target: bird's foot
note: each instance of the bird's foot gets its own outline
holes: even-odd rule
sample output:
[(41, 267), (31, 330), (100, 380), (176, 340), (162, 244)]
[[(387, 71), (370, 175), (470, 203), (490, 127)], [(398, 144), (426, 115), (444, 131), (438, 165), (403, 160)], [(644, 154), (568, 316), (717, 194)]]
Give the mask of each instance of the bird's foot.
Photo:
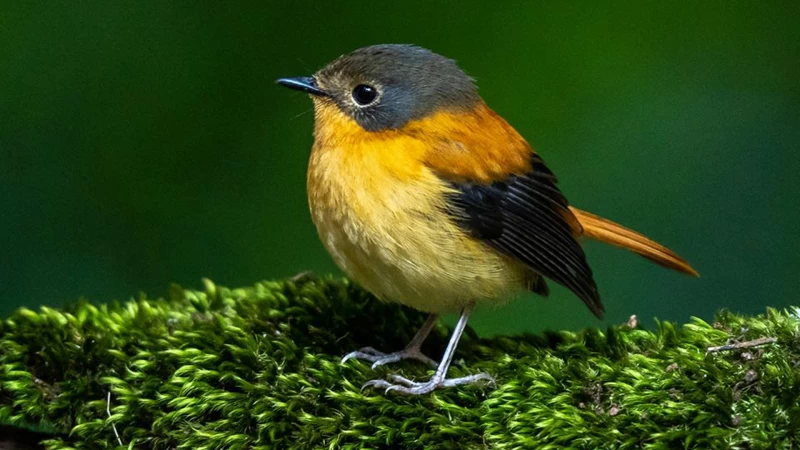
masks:
[(395, 362), (406, 359), (414, 359), (434, 367), (438, 366), (438, 362), (423, 354), (419, 348), (414, 347), (410, 347), (400, 351), (388, 354), (379, 351), (371, 347), (365, 347), (357, 351), (354, 351), (344, 356), (341, 361), (342, 364), (351, 358), (360, 359), (372, 362), (372, 370), (382, 365)]
[(427, 394), (437, 389), (452, 387), (467, 384), (473, 384), (481, 382), (490, 385), (496, 385), (494, 378), (485, 373), (481, 373), (464, 377), (447, 379), (442, 375), (434, 375), (428, 382), (415, 382), (398, 375), (389, 375), (391, 382), (384, 380), (372, 380), (364, 384), (361, 390), (371, 387), (385, 389), (385, 393), (392, 391), (407, 395), (420, 395)]

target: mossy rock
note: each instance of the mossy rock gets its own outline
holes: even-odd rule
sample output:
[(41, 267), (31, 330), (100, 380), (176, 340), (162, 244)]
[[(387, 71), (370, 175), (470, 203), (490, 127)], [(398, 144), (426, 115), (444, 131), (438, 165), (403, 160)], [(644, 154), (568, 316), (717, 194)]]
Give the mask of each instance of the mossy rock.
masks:
[[(652, 331), (621, 324), (610, 329), (480, 338), (468, 330), (458, 348), (452, 377), (485, 371), (497, 378), (497, 387), (465, 386), (413, 398), (360, 388), (365, 381), (397, 371), (415, 380), (429, 377), (431, 369), (411, 361), (371, 370), (368, 363), (357, 361), (340, 364), (341, 355), (367, 344), (382, 349), (401, 349), (425, 319), (424, 314), (380, 302), (345, 280), (312, 278), (296, 281), (272, 281), (241, 289), (226, 289), (207, 281), (204, 292), (174, 288), (170, 299), (147, 299), (102, 305), (80, 303), (64, 310), (44, 308), (36, 312), (22, 308), (0, 324), (0, 422), (8, 440), (13, 428), (37, 429), (46, 449), (218, 449), (394, 448), (477, 449), (669, 449), (678, 448), (761, 449), (800, 448), (800, 323), (796, 310), (746, 317), (721, 312), (713, 326), (697, 319), (681, 327), (663, 321)], [(708, 347), (765, 337), (777, 338), (765, 346), (708, 353)], [(430, 355), (439, 355), (447, 342), (448, 330), (440, 324), (423, 347)]]

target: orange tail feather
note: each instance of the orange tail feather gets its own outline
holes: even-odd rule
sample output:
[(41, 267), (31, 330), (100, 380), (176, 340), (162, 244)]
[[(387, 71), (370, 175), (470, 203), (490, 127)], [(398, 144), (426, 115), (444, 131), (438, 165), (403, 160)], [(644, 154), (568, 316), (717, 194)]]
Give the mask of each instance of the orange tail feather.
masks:
[(596, 240), (632, 251), (662, 266), (693, 276), (699, 276), (698, 272), (685, 260), (667, 248), (634, 231), (616, 223), (570, 206), (570, 209), (583, 227), (583, 235)]

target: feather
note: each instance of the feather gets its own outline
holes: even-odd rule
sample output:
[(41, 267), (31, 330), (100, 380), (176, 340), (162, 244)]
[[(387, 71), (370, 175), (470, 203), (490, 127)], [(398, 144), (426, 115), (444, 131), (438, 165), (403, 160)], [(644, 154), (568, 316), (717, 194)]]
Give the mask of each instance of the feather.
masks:
[(609, 220), (570, 206), (570, 209), (582, 225), (583, 233), (587, 237), (634, 252), (660, 265), (691, 276), (699, 276), (698, 272), (685, 260), (669, 249), (641, 234)]
[[(571, 211), (566, 199), (556, 186), (556, 178), (537, 154), (530, 152), (530, 171), (521, 175), (511, 175), (490, 183), (457, 181), (448, 181), (453, 190), (448, 199), (448, 204), (453, 217), (468, 234), (485, 242), (497, 250), (522, 262), (537, 274), (547, 277), (571, 290), (583, 301), (596, 316), (601, 317), (604, 310), (593, 276), (577, 237), (580, 233), (580, 224)], [(536, 282), (532, 287), (534, 291), (547, 291)]]

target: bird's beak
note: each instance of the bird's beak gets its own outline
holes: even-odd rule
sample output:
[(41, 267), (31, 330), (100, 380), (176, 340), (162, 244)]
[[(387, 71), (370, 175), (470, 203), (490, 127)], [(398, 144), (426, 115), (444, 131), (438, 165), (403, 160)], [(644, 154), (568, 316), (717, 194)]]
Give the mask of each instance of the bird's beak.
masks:
[(275, 81), (278, 84), (288, 88), (305, 92), (314, 95), (327, 97), (331, 95), (318, 87), (316, 81), (313, 77), (295, 77), (291, 78), (281, 78)]

